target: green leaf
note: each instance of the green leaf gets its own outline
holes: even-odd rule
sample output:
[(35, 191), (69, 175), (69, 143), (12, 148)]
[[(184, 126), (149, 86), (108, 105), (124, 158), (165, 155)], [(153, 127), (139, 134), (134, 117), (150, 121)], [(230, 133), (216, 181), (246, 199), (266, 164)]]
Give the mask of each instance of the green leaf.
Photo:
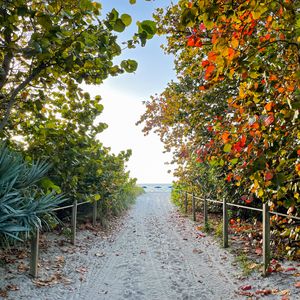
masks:
[(121, 67), (125, 69), (126, 72), (131, 73), (136, 71), (138, 66), (138, 63), (136, 61), (128, 59), (129, 60), (125, 60), (121, 62)]
[(143, 32), (144, 31), (148, 34), (147, 38), (151, 38), (156, 32), (156, 23), (154, 21), (150, 20), (146, 20), (138, 23), (139, 31), (139, 32)]
[(231, 151), (232, 145), (231, 144), (227, 144), (225, 145), (224, 146), (223, 151), (227, 153)]
[(94, 200), (97, 201), (101, 199), (101, 195), (99, 194), (95, 194), (94, 196)]
[(130, 5), (131, 4), (135, 4), (136, 2), (136, 0), (129, 0)]
[(234, 165), (237, 164), (238, 160), (238, 158), (233, 158), (235, 159), (230, 160), (230, 163)]
[(113, 31), (122, 32), (125, 30), (126, 26), (122, 20), (121, 19), (117, 19), (116, 21), (113, 29), (115, 30)]
[(128, 26), (132, 23), (132, 19), (130, 15), (126, 14), (122, 14), (121, 17), (122, 22), (126, 25), (124, 26)]

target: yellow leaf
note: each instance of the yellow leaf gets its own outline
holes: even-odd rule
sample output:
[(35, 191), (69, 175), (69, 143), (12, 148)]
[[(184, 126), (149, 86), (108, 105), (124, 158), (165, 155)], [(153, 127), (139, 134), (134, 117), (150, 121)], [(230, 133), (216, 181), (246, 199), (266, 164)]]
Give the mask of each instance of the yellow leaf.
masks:
[(239, 44), (239, 43), (238, 39), (234, 38), (232, 38), (231, 44), (233, 48), (238, 48)]

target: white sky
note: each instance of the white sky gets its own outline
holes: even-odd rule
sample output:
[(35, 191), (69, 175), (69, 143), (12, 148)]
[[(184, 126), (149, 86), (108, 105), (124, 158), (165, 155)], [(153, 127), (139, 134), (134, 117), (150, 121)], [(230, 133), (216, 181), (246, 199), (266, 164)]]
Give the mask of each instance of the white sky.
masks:
[[(147, 43), (146, 47), (123, 52), (120, 58), (125, 59), (131, 58), (137, 60), (139, 64), (138, 71), (134, 74), (126, 74), (110, 78), (104, 82), (101, 86), (91, 86), (84, 88), (93, 95), (99, 94), (102, 98), (102, 103), (104, 106), (104, 111), (100, 116), (99, 120), (108, 124), (109, 128), (99, 135), (99, 138), (104, 145), (110, 147), (115, 154), (123, 150), (132, 149), (133, 153), (128, 165), (130, 171), (132, 176), (137, 178), (139, 183), (171, 183), (174, 177), (166, 172), (172, 167), (164, 163), (171, 160), (171, 154), (163, 154), (163, 145), (155, 134), (145, 137), (141, 131), (142, 127), (134, 125), (139, 119), (140, 115), (145, 111), (141, 101), (149, 100), (150, 96), (163, 91), (169, 81), (175, 78), (175, 74), (173, 70), (173, 58), (165, 55), (159, 46), (165, 41), (161, 38), (157, 37)], [(150, 19), (153, 11), (155, 7), (167, 5), (169, 1), (163, 0), (158, 0), (154, 2), (147, 2), (144, 0), (138, 0), (136, 5), (128, 5), (129, 0), (101, 0), (105, 12), (109, 11), (113, 6), (121, 13), (128, 13), (134, 18), (133, 25), (137, 19)], [(126, 34), (120, 35), (120, 40), (125, 40), (131, 36)], [(131, 33), (135, 28), (134, 24)]]

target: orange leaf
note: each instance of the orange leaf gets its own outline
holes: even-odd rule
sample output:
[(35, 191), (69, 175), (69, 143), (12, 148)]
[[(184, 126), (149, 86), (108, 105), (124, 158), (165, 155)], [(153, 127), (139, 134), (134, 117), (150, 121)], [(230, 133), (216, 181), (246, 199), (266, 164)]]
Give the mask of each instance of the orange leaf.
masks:
[(212, 64), (210, 64), (207, 68), (205, 74), (204, 79), (208, 80), (212, 73), (215, 69), (215, 66)]
[(276, 81), (278, 79), (276, 75), (272, 74), (271, 76), (270, 74), (269, 80), (272, 81)]
[(235, 54), (235, 50), (232, 48), (228, 48), (228, 55), (229, 59), (233, 59), (233, 58)]
[(264, 107), (267, 111), (273, 110), (272, 109), (272, 108), (274, 105), (274, 103), (272, 102), (267, 103)]
[(224, 132), (221, 137), (224, 143), (226, 144), (229, 140), (229, 138), (230, 134), (228, 132)]
[(215, 52), (214, 51), (210, 51), (208, 54), (208, 59), (211, 61), (215, 61), (217, 56)]

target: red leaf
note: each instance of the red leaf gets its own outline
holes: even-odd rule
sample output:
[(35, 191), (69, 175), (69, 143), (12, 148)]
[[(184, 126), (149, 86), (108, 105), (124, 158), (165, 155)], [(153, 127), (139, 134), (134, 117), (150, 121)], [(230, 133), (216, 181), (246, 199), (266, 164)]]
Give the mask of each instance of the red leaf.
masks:
[(239, 288), (244, 291), (251, 290), (252, 288), (252, 286), (250, 285), (245, 285)]
[(265, 173), (265, 180), (268, 181), (272, 179), (273, 177), (273, 173), (269, 171)]
[(263, 289), (265, 290), (258, 290), (254, 293), (264, 295), (268, 295), (272, 294), (272, 290), (268, 289)]
[(201, 64), (202, 64), (202, 68), (203, 66), (204, 68), (208, 66), (210, 63), (208, 60), (203, 60)]
[(199, 28), (201, 31), (205, 31), (206, 29), (206, 28), (204, 24), (205, 23), (201, 23), (199, 26)]
[(296, 271), (296, 268), (292, 267), (285, 269), (284, 272)]
[(195, 43), (195, 47), (202, 47), (203, 44), (202, 43), (200, 38), (197, 38)]
[(300, 288), (300, 281), (299, 281), (295, 283), (295, 287), (298, 288)]
[(246, 139), (247, 139), (245, 135), (244, 134), (241, 138), (240, 142), (242, 147), (244, 147), (246, 143)]
[(256, 248), (255, 251), (256, 254), (258, 255), (262, 255), (262, 248)]
[(193, 36), (191, 37), (189, 37), (188, 40), (187, 45), (191, 47), (195, 46), (195, 40)]

